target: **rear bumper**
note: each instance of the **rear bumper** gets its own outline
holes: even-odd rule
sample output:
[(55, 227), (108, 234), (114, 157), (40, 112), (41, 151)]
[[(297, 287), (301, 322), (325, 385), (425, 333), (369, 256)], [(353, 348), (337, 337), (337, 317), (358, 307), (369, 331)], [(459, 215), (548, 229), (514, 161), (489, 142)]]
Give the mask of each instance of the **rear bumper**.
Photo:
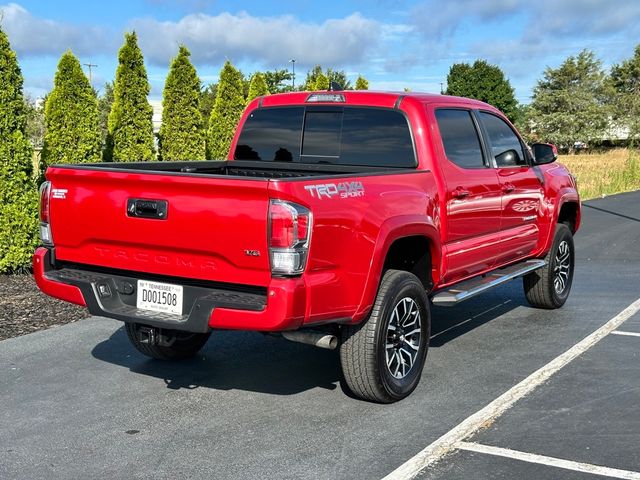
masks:
[[(79, 268), (54, 268), (49, 248), (37, 248), (33, 258), (34, 276), (39, 288), (48, 295), (87, 307), (91, 314), (168, 329), (196, 332), (206, 332), (213, 328), (268, 331), (278, 331), (296, 329), (304, 322), (307, 291), (301, 279), (273, 279), (265, 292), (261, 293), (239, 291), (222, 287), (211, 288), (184, 284), (184, 306), (182, 315), (154, 312), (136, 308), (137, 277), (130, 273), (117, 274), (96, 272)], [(162, 280), (168, 283), (181, 284), (180, 279)]]

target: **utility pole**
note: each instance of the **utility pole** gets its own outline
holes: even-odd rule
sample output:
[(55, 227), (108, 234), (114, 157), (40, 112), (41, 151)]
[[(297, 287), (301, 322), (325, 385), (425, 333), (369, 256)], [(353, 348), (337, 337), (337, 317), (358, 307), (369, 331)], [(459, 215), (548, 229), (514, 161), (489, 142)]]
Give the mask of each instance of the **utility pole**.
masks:
[(295, 90), (295, 64), (296, 60), (294, 59), (289, 60), (289, 61), (292, 65), (292, 89)]
[(440, 94), (443, 95), (444, 93), (443, 86), (443, 82), (440, 82)]
[(96, 67), (99, 65), (93, 64), (89, 62), (90, 63), (84, 63), (83, 65), (87, 66), (89, 70), (89, 79), (91, 85), (92, 83), (92, 67)]

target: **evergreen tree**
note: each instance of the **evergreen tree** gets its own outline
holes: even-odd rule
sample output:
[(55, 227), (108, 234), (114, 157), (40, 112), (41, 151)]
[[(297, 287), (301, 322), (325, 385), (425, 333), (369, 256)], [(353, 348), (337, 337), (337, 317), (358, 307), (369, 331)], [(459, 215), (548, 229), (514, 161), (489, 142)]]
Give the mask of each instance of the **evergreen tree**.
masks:
[(162, 124), (160, 130), (160, 158), (166, 160), (205, 160), (205, 133), (203, 129), (203, 119), (199, 108), (200, 92), (200, 82), (195, 68), (189, 60), (190, 52), (185, 46), (180, 46), (178, 54), (172, 62), (166, 81), (163, 94), (163, 105)]
[(615, 115), (621, 127), (629, 130), (629, 138), (636, 141), (640, 139), (640, 44), (636, 46), (633, 57), (624, 61), (620, 64), (614, 65), (611, 70), (611, 78), (613, 86), (616, 91), (616, 103)]
[(207, 132), (208, 130), (208, 124), (215, 101), (217, 94), (218, 83), (212, 83), (207, 86), (201, 89), (200, 94), (200, 111), (203, 119), (204, 131)]
[(471, 98), (485, 102), (494, 106), (503, 112), (511, 121), (515, 121), (517, 116), (517, 102), (514, 94), (514, 90), (510, 83), (505, 77), (501, 69), (497, 66), (488, 64), (485, 60), (477, 60), (471, 65), (466, 63), (454, 64), (450, 69), (447, 79), (447, 87), (446, 94)]
[(37, 210), (38, 198), (36, 186), (33, 180), (33, 150), (26, 134), (27, 117), (22, 89), (23, 79), (15, 53), (11, 48), (5, 32), (0, 27), (0, 273), (18, 270), (28, 267), (34, 249), (37, 244)]
[(214, 104), (209, 121), (207, 140), (207, 158), (220, 160), (227, 158), (234, 133), (245, 106), (243, 91), (243, 81), (242, 74), (227, 60), (221, 71)]
[(45, 109), (45, 132), (42, 159), (44, 166), (59, 163), (98, 162), (101, 158), (102, 144), (99, 126), (98, 102), (95, 93), (83, 71), (79, 61), (71, 51), (67, 51), (61, 57), (54, 80), (54, 88), (47, 98)]
[(247, 100), (247, 104), (251, 102), (254, 99), (261, 96), (268, 95), (269, 91), (263, 73), (257, 72), (252, 76), (249, 89)]
[(613, 94), (611, 84), (599, 61), (591, 51), (583, 50), (577, 57), (569, 56), (558, 69), (547, 68), (542, 79), (538, 81), (534, 91), (529, 113), (532, 120), (532, 130), (536, 138), (559, 145), (571, 150), (575, 141), (594, 143), (601, 141), (609, 126), (612, 113), (611, 102)]
[(355, 90), (368, 90), (369, 88), (369, 82), (363, 76), (359, 75), (356, 81), (355, 86)]
[(320, 73), (316, 78), (316, 82), (314, 88), (314, 90), (328, 90), (330, 85), (330, 83), (329, 78), (322, 73)]
[[(106, 143), (108, 132), (108, 120), (114, 99), (114, 86), (113, 82), (105, 82), (103, 91), (98, 100), (99, 122), (103, 148)], [(105, 158), (104, 155), (104, 149), (103, 154), (103, 159)]]
[(129, 161), (150, 160), (154, 159), (154, 139), (152, 119), (153, 111), (147, 99), (150, 90), (142, 53), (137, 44), (137, 35), (133, 32), (125, 34), (125, 43), (121, 48), (118, 56), (119, 64), (117, 69), (114, 90), (114, 100), (108, 120), (107, 154), (104, 159), (118, 161)]

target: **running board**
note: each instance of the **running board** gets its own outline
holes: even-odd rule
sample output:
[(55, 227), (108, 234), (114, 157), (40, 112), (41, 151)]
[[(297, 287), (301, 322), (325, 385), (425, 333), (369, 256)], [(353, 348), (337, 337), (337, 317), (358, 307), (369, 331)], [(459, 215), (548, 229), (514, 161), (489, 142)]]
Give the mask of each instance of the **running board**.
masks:
[(511, 280), (524, 275), (545, 266), (546, 262), (543, 260), (530, 260), (495, 270), (484, 275), (473, 278), (454, 285), (444, 290), (437, 293), (431, 298), (434, 305), (445, 306), (453, 306), (461, 302)]

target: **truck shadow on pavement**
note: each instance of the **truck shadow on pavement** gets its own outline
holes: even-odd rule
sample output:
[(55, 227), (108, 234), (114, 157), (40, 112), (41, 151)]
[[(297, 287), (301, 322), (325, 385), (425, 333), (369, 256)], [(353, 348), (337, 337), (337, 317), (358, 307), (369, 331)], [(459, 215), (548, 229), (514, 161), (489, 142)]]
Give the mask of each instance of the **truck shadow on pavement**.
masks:
[[(92, 354), (96, 359), (127, 368), (134, 373), (161, 379), (170, 390), (205, 388), (220, 390), (240, 390), (279, 395), (292, 395), (316, 388), (335, 390), (339, 385), (346, 394), (351, 396), (345, 387), (340, 368), (338, 351), (326, 350), (290, 342), (284, 339), (252, 332), (228, 331), (214, 331), (207, 344), (195, 358), (173, 362), (148, 359), (132, 347), (123, 328), (118, 328), (110, 338), (93, 347)], [(522, 294), (517, 294), (508, 287), (496, 289), (496, 293), (473, 299), (459, 306), (448, 308), (432, 306), (432, 333), (430, 347), (437, 348), (497, 318), (518, 306), (527, 304)]]

